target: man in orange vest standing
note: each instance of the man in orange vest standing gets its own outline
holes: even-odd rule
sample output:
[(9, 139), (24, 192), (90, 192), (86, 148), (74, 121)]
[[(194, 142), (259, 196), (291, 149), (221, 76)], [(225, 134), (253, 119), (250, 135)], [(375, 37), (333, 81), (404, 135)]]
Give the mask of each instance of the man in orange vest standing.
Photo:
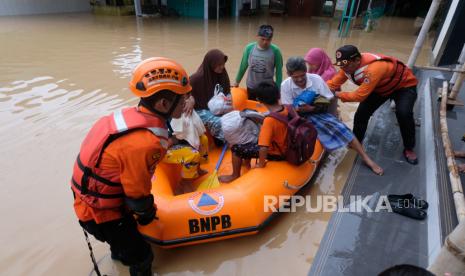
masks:
[(418, 164), (418, 159), (414, 151), (415, 143), (415, 124), (413, 114), (413, 109), (417, 96), (416, 86), (418, 82), (411, 69), (395, 58), (377, 54), (367, 53), (360, 53), (356, 47), (352, 45), (346, 45), (336, 50), (336, 65), (342, 69), (331, 79), (326, 82), (332, 91), (339, 90), (341, 85), (349, 79), (356, 84), (359, 85), (358, 89), (352, 92), (336, 92), (336, 96), (344, 102), (360, 102), (354, 117), (354, 122), (353, 131), (356, 137), (361, 141), (363, 141), (369, 120), (372, 114), (384, 103), (390, 99), (394, 100), (396, 104), (396, 115), (404, 145), (403, 154), (407, 162), (414, 164)]
[(138, 106), (122, 109), (100, 119), (92, 127), (82, 144), (74, 168), (71, 185), (74, 196), (74, 208), (80, 224), (85, 230), (99, 240), (110, 245), (111, 257), (129, 266), (130, 275), (152, 275), (151, 271), (153, 256), (151, 247), (138, 231), (137, 224), (146, 225), (152, 222), (156, 216), (156, 207), (151, 191), (151, 180), (157, 164), (162, 160), (168, 146), (168, 134), (166, 122), (169, 118), (179, 118), (182, 113), (186, 95), (191, 89), (186, 71), (175, 61), (165, 58), (151, 58), (141, 62), (134, 70), (132, 78), (129, 84), (131, 90), (140, 100)]

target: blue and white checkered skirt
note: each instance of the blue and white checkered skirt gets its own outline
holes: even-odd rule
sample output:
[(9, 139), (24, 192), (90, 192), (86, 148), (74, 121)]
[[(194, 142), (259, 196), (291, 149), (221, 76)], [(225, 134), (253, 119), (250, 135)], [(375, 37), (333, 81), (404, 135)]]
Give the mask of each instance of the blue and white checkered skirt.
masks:
[(224, 137), (224, 136), (221, 125), (221, 116), (216, 116), (207, 109), (198, 109), (196, 111), (199, 116), (206, 127), (212, 136), (225, 142)]
[(331, 114), (327, 113), (322, 113), (318, 114), (311, 114), (306, 117), (312, 122), (316, 129), (318, 134), (318, 138), (326, 150), (331, 151), (345, 146), (349, 143), (354, 139), (354, 135), (350, 129), (346, 125)]

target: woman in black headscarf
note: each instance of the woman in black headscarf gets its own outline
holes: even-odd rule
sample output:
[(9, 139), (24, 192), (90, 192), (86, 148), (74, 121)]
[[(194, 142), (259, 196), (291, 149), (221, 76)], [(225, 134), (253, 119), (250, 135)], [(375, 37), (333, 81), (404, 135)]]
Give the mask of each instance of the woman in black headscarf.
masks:
[(225, 95), (230, 94), (230, 82), (228, 74), (225, 68), (225, 64), (228, 58), (223, 52), (217, 49), (214, 49), (207, 52), (202, 63), (196, 72), (190, 78), (192, 89), (191, 97), (187, 99), (184, 111), (188, 114), (190, 114), (194, 108), (212, 135), (212, 136), (221, 140), (225, 140), (221, 128), (220, 117), (212, 114), (208, 108), (208, 101), (213, 97), (215, 88), (218, 83)]

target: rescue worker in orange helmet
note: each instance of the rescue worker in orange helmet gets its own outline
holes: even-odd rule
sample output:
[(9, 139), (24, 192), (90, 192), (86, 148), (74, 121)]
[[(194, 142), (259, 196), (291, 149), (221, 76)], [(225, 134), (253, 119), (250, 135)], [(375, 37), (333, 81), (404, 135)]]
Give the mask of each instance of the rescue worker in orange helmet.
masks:
[(183, 67), (171, 59), (157, 57), (142, 61), (134, 70), (129, 86), (131, 90), (140, 100), (138, 106), (122, 109), (100, 119), (92, 127), (82, 144), (74, 166), (71, 186), (74, 196), (74, 208), (80, 224), (85, 230), (99, 240), (109, 244), (112, 258), (120, 261), (129, 267), (130, 275), (152, 275), (151, 268), (153, 257), (151, 247), (137, 230), (137, 224), (146, 225), (152, 222), (156, 216), (156, 207), (151, 191), (151, 180), (157, 163), (162, 160), (168, 146), (167, 119), (172, 118), (179, 118), (182, 113), (186, 96), (191, 90), (188, 76)]
[(396, 105), (396, 115), (404, 145), (403, 154), (407, 162), (414, 164), (418, 164), (418, 159), (414, 151), (415, 143), (415, 126), (413, 114), (413, 109), (417, 96), (416, 86), (418, 82), (411, 69), (395, 58), (378, 54), (366, 53), (360, 53), (358, 49), (352, 45), (346, 45), (336, 50), (336, 63), (334, 63), (342, 69), (332, 78), (326, 82), (333, 92), (349, 79), (356, 84), (359, 85), (358, 89), (352, 92), (345, 91), (341, 92), (335, 92), (335, 95), (344, 102), (360, 102), (354, 117), (354, 122), (353, 131), (358, 140), (362, 142), (366, 132), (369, 119), (374, 112), (385, 102), (390, 99), (395, 101)]

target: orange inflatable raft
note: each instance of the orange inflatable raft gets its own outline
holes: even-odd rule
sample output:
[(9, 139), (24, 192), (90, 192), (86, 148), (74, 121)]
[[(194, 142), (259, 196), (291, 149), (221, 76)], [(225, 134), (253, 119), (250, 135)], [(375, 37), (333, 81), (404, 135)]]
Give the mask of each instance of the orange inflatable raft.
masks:
[[(273, 213), (270, 208), (264, 208), (270, 205), (278, 207), (278, 202), (274, 203), (272, 198), (293, 195), (310, 181), (316, 170), (324, 154), (324, 149), (317, 139), (313, 155), (310, 160), (299, 166), (294, 166), (285, 161), (277, 162), (268, 162), (265, 168), (257, 169), (248, 169), (243, 166), (241, 177), (228, 184), (222, 184), (218, 187), (174, 196), (173, 189), (180, 179), (180, 170), (179, 166), (168, 164), (159, 164), (154, 175), (152, 192), (158, 209), (157, 213), (158, 219), (146, 226), (139, 226), (139, 230), (147, 239), (156, 244), (165, 247), (175, 247), (208, 242), (255, 234), (267, 224), (277, 213)], [(247, 95), (244, 89), (237, 88), (232, 91), (234, 108), (240, 110), (247, 108), (264, 111), (264, 107), (254, 101), (247, 100)], [(209, 153), (209, 163), (201, 165), (203, 169), (213, 172), (217, 161), (221, 153), (221, 148), (214, 147)], [(219, 170), (219, 175), (231, 173), (231, 152), (227, 151)], [(195, 185), (199, 184), (209, 175), (206, 175), (196, 180)]]

